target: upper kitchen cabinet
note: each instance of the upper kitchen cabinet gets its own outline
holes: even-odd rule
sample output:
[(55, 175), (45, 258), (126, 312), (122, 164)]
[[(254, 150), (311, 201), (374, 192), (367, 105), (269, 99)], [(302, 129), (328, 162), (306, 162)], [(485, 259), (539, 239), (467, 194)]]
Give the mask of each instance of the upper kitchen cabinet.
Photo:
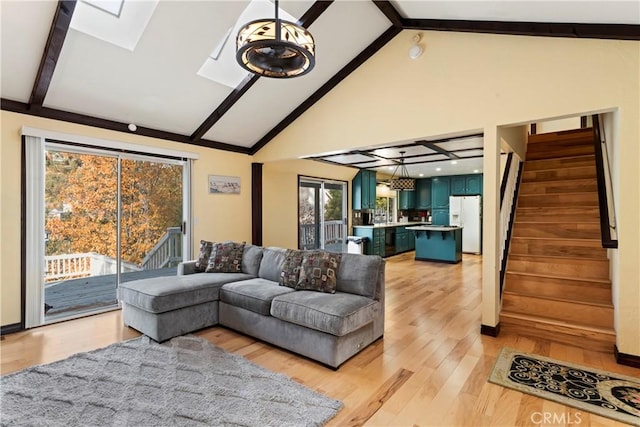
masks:
[(482, 174), (474, 174), (472, 175), (460, 175), (451, 177), (451, 188), (450, 195), (482, 195)]
[(375, 209), (376, 199), (376, 172), (368, 170), (360, 170), (352, 180), (352, 209), (357, 210), (362, 210)]
[(437, 177), (432, 179), (432, 209), (449, 209), (450, 183), (450, 177), (445, 176), (443, 177)]
[(431, 186), (432, 184), (431, 179), (424, 178), (422, 179), (416, 179), (415, 199), (416, 197), (415, 206), (418, 209), (430, 209), (432, 205), (432, 195)]
[(398, 209), (403, 210), (407, 210), (416, 208), (416, 191), (398, 191)]
[(466, 195), (482, 195), (483, 185), (483, 174), (475, 174), (473, 175), (467, 175), (465, 180), (466, 186)]

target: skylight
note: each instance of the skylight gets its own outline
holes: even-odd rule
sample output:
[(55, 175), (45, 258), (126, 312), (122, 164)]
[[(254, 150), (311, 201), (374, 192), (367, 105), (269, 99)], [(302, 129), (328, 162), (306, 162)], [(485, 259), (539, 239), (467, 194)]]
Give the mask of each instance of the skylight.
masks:
[(74, 29), (101, 40), (105, 41), (132, 51), (134, 50), (158, 4), (158, 0), (133, 1), (117, 0), (82, 0), (76, 4), (70, 26)]
[[(227, 30), (217, 42), (209, 56), (206, 59), (204, 63), (197, 73), (200, 76), (229, 87), (234, 88), (239, 85), (248, 73), (239, 66), (235, 58), (236, 50), (236, 36), (241, 26), (251, 21), (264, 18), (273, 18), (275, 12), (273, 3), (268, 0), (252, 0), (240, 15), (232, 27)], [(297, 18), (280, 8), (279, 15), (281, 19), (293, 22), (297, 22)]]
[(80, 0), (83, 2), (102, 10), (115, 16), (119, 17), (125, 0)]

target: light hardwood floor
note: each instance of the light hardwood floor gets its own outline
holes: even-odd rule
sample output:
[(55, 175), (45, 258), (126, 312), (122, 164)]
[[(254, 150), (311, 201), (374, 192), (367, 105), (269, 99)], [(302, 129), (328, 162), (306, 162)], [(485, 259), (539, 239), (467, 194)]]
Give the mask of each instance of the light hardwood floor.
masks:
[[(241, 355), (271, 370), (283, 373), (316, 390), (344, 402), (344, 408), (329, 424), (336, 426), (366, 425), (373, 426), (507, 426), (552, 425), (539, 423), (543, 413), (555, 414), (571, 426), (620, 425), (624, 424), (488, 383), (487, 379), (499, 350), (506, 346), (600, 369), (640, 377), (640, 370), (616, 364), (613, 354), (592, 351), (541, 340), (503, 334), (495, 338), (480, 335), (481, 277), (481, 256), (465, 255), (461, 264), (453, 265), (427, 263), (413, 260), (413, 252), (387, 258), (386, 309), (385, 338), (375, 343), (334, 371), (309, 360), (221, 327), (214, 327), (195, 333), (223, 348)], [(62, 359), (74, 353), (98, 348), (140, 335), (135, 331), (122, 326), (119, 310), (82, 319), (47, 326), (6, 336), (0, 346), (2, 375), (30, 366)]]

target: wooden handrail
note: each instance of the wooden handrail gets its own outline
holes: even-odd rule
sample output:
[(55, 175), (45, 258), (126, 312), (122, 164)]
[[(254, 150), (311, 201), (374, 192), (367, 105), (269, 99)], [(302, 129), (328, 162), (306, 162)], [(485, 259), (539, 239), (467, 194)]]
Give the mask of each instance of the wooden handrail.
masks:
[(618, 248), (618, 240), (611, 237), (611, 223), (609, 215), (609, 210), (607, 194), (606, 175), (604, 165), (604, 159), (602, 151), (603, 146), (606, 142), (603, 137), (600, 127), (600, 121), (598, 115), (592, 115), (593, 127), (593, 134), (595, 154), (596, 170), (598, 197), (598, 202), (600, 218), (601, 242), (603, 248)]
[(513, 157), (513, 152), (510, 152), (508, 155), (503, 175), (501, 184), (500, 193), (500, 208), (502, 208), (503, 203), (506, 190), (508, 182), (510, 168)]
[(515, 184), (513, 201), (512, 203), (506, 241), (503, 251), (500, 273), (500, 296), (502, 297), (503, 288), (506, 272), (508, 256), (514, 221), (517, 204), (520, 185), (524, 164), (524, 160), (519, 163), (518, 172)]

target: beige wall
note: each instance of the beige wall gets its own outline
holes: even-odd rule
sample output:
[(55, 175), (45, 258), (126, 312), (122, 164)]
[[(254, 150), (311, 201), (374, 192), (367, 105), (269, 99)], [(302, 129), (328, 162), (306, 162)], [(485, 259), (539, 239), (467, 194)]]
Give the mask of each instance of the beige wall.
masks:
[[(621, 352), (640, 356), (640, 262), (640, 205), (639, 183), (640, 96), (640, 43), (636, 41), (596, 40), (492, 35), (445, 32), (424, 32), (425, 54), (417, 60), (410, 60), (407, 54), (414, 32), (405, 30), (255, 155), (255, 161), (266, 162), (341, 149), (361, 147), (484, 128), (486, 155), (484, 171), (486, 177), (484, 190), (485, 238), (496, 235), (497, 215), (488, 213), (494, 210), (499, 181), (488, 167), (497, 168), (499, 163), (494, 157), (500, 143), (497, 130), (501, 127), (605, 111), (617, 111), (619, 127), (618, 164), (617, 175), (625, 178), (620, 180), (619, 226), (621, 231), (618, 264), (617, 346)], [(495, 242), (485, 241), (483, 323), (493, 326), (500, 306), (494, 297), (497, 284)]]
[[(228, 152), (105, 130), (2, 111), (0, 116), (1, 132), (0, 157), (0, 321), (3, 326), (20, 322), (20, 272), (21, 226), (20, 217), (21, 189), (20, 185), (21, 169), (21, 126), (27, 126), (67, 133), (198, 153), (200, 157), (194, 161), (192, 173), (193, 179), (193, 203), (194, 219), (198, 221), (194, 226), (194, 248), (199, 239), (223, 240), (227, 239), (251, 241), (251, 156)], [(231, 175), (240, 176), (242, 188), (240, 195), (208, 195), (207, 174)]]
[(298, 248), (298, 176), (303, 175), (308, 177), (321, 178), (348, 182), (348, 209), (351, 209), (351, 180), (358, 170), (351, 168), (331, 165), (309, 160), (285, 160), (267, 163), (263, 167), (263, 245), (268, 246), (278, 246), (288, 248)]

